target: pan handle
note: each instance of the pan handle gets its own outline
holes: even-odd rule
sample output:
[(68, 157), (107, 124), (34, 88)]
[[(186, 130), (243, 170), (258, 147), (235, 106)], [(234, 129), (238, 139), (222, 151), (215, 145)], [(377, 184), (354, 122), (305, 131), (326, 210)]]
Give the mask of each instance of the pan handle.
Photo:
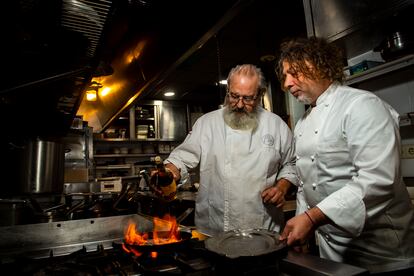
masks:
[(177, 223), (179, 224), (186, 218), (194, 211), (194, 208), (187, 208), (183, 213), (176, 218)]

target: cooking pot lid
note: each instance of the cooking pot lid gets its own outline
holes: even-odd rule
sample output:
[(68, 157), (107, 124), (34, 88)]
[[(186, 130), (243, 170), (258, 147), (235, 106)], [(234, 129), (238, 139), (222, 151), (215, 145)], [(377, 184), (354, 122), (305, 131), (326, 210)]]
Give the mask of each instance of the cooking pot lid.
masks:
[(278, 240), (280, 235), (276, 232), (269, 231), (264, 229), (248, 229), (246, 230), (231, 230), (205, 240), (205, 247), (209, 250), (229, 258), (234, 258), (252, 256), (257, 256), (272, 253), (286, 247), (286, 242)]

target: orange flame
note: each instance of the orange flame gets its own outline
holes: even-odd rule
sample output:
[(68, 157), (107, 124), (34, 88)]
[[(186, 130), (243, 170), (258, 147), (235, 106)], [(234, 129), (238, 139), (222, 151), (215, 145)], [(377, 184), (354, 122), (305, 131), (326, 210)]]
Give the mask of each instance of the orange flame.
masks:
[[(154, 244), (163, 244), (175, 242), (179, 241), (180, 239), (178, 228), (178, 224), (177, 223), (175, 217), (171, 216), (167, 213), (162, 220), (158, 218), (154, 217), (154, 227), (153, 236)], [(167, 233), (160, 236), (159, 233)], [(166, 231), (165, 229), (170, 229)]]
[[(135, 223), (129, 223), (127, 230), (125, 234), (125, 243), (128, 245), (155, 245), (172, 243), (180, 241), (179, 229), (175, 217), (167, 214), (161, 219), (154, 216), (153, 222), (153, 226), (152, 239), (150, 238), (148, 233), (140, 233), (136, 230), (137, 228)], [(124, 244), (123, 243), (122, 247), (127, 253), (131, 253), (131, 252), (137, 256), (141, 256), (142, 253), (131, 247), (129, 247)], [(157, 252), (151, 252), (151, 258), (157, 258)]]

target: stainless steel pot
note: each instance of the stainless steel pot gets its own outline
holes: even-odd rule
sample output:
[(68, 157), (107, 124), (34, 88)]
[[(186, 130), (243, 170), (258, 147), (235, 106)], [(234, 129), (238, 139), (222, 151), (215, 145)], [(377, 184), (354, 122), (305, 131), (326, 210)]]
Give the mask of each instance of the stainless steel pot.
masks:
[(387, 61), (412, 53), (414, 50), (414, 36), (412, 32), (408, 30), (399, 30), (389, 34), (378, 46), (374, 48), (374, 51), (380, 52), (383, 59)]
[(12, 225), (25, 224), (34, 223), (34, 214), (33, 210), (30, 206), (26, 200), (18, 199), (0, 199), (0, 226), (8, 226)]
[(64, 159), (65, 153), (63, 144), (59, 141), (43, 140), (45, 139), (36, 138), (36, 139), (27, 141), (20, 150), (20, 168), (19, 193), (60, 193), (63, 191), (64, 175)]

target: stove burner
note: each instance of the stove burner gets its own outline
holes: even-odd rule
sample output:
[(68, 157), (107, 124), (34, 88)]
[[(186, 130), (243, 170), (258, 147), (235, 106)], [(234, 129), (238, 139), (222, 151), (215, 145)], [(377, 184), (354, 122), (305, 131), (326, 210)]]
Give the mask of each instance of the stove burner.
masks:
[(113, 250), (105, 250), (101, 247), (98, 247), (98, 250), (94, 252), (87, 252), (85, 248), (66, 256), (51, 257), (42, 259), (35, 259), (25, 258), (17, 259), (15, 262), (3, 265), (0, 270), (10, 272), (10, 274), (27, 275), (130, 275), (134, 271), (133, 267), (135, 263), (131, 261), (129, 256)]
[(66, 256), (61, 256), (38, 259), (33, 259), (25, 257), (19, 258), (9, 263), (1, 265), (0, 269), (10, 275), (16, 274), (21, 275), (107, 275), (152, 275), (156, 274), (177, 275), (213, 275), (213, 267), (209, 260), (203, 257), (202, 254), (195, 253), (191, 246), (185, 250), (181, 249), (174, 252), (166, 251), (159, 251), (156, 258), (152, 257), (150, 251), (138, 257), (132, 254), (124, 252), (121, 248), (116, 247), (104, 250), (102, 246), (98, 246), (97, 250), (93, 252), (87, 252), (85, 248)]

